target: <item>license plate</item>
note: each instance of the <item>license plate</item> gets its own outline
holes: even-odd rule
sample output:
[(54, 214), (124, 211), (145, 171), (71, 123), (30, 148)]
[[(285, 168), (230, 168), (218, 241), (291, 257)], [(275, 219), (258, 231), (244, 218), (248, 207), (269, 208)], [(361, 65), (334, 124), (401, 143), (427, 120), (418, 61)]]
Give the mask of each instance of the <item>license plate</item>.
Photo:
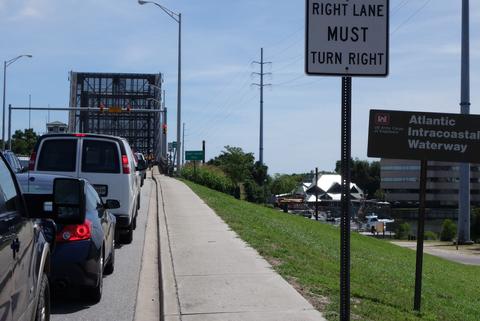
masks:
[(103, 197), (108, 195), (108, 186), (106, 185), (93, 185), (94, 189), (96, 190), (99, 195), (99, 196)]

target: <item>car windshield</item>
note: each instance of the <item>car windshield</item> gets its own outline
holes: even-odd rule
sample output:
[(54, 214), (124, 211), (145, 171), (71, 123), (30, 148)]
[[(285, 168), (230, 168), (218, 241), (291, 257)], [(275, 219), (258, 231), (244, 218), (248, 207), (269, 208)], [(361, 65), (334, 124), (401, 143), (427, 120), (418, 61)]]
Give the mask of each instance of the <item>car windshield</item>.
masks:
[(42, 175), (42, 176), (27, 173), (23, 174), (16, 175), (20, 184), (21, 190), (22, 188), (23, 193), (34, 194), (53, 194), (53, 180), (58, 176), (48, 175)]

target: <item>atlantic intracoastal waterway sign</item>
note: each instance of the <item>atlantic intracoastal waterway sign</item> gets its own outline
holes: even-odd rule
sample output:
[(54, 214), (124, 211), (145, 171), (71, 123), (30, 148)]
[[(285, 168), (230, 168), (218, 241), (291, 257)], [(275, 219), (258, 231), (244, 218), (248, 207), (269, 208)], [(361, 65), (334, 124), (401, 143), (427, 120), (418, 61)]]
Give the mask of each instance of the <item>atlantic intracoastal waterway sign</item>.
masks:
[(370, 110), (369, 123), (368, 156), (398, 159), (413, 159), (476, 163), (480, 163), (480, 115), (474, 115), (439, 113), (382, 110)]

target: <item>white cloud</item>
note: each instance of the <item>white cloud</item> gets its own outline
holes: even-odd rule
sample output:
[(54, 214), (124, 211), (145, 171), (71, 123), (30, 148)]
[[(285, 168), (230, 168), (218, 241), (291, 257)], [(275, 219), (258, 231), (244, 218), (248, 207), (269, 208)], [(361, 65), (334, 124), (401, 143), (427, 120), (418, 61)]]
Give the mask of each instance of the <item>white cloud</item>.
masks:
[(30, 4), (23, 8), (21, 12), (20, 11), (20, 16), (30, 18), (37, 17), (41, 17), (42, 15), (39, 8), (35, 6), (30, 3)]

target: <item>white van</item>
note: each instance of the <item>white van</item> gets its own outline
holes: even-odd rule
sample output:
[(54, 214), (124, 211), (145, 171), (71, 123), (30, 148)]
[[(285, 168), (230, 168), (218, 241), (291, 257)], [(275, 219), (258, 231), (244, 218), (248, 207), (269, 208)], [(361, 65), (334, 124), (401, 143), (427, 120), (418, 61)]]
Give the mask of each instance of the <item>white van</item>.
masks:
[(94, 134), (46, 134), (39, 138), (30, 159), (29, 170), (34, 172), (83, 178), (89, 181), (101, 197), (120, 201), (120, 208), (111, 211), (116, 217), (116, 223), (119, 240), (123, 243), (131, 243), (133, 236), (133, 230), (136, 226), (136, 218), (140, 203), (140, 185), (137, 171), (139, 170), (132, 151), (127, 141), (123, 138), (113, 136)]

